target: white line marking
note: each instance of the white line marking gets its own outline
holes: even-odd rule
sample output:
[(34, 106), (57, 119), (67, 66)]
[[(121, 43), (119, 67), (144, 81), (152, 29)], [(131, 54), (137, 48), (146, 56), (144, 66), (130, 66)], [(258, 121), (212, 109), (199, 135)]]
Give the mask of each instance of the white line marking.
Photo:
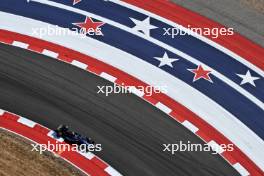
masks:
[(73, 65), (85, 70), (88, 66), (88, 65), (83, 63), (76, 60), (74, 60), (70, 63)]
[(198, 128), (190, 122), (186, 120), (182, 123), (186, 128), (187, 128), (194, 133), (195, 133), (200, 129)]
[[(253, 70), (254, 70), (260, 75), (263, 77), (264, 77), (264, 73), (262, 69), (259, 68), (250, 62), (240, 56), (232, 51), (211, 40), (206, 37), (203, 36), (198, 34), (193, 36), (201, 40), (223, 52), (230, 56), (236, 60), (242, 63)], [(107, 0), (117, 4), (118, 4), (127, 8), (132, 9), (139, 12), (147, 15), (151, 17), (164, 22), (183, 31), (187, 32), (192, 34), (192, 31), (189, 29), (183, 26), (165, 18), (151, 12), (147, 11), (143, 9), (130, 4), (123, 1), (117, 0)]]
[(224, 152), (224, 149), (218, 144), (213, 140), (212, 139), (209, 143), (208, 141), (208, 145), (212, 148), (212, 150), (220, 154)]
[(23, 124), (29, 127), (33, 128), (37, 123), (34, 122), (30, 120), (23, 117), (19, 117), (18, 122)]
[(26, 49), (28, 48), (29, 44), (17, 41), (13, 41), (12, 45), (15, 46)]
[(160, 102), (158, 102), (155, 106), (164, 112), (168, 114), (171, 112), (173, 111), (168, 107), (162, 103)]
[(233, 166), (241, 175), (242, 176), (249, 176), (250, 175), (249, 172), (239, 163), (234, 164)]
[(60, 142), (63, 142), (65, 140), (62, 138), (56, 138), (55, 136), (55, 132), (52, 130), (46, 135)]
[(134, 86), (129, 86), (128, 90), (134, 94), (140, 97), (143, 97), (144, 96), (144, 92), (141, 91)]
[(115, 82), (117, 78), (107, 73), (103, 72), (99, 75), (102, 77), (108, 80), (109, 81), (114, 83)]
[[(231, 87), (233, 88), (241, 94), (245, 96), (251, 101), (257, 105), (262, 109), (264, 110), (264, 103), (257, 98), (239, 85), (222, 74), (212, 68), (189, 55), (171, 46), (156, 39), (146, 35), (134, 30), (131, 28), (116, 22), (100, 16), (72, 7), (62, 4), (55, 2), (44, 0), (29, 0), (31, 1), (40, 3), (66, 10), (79, 14), (80, 14), (94, 18), (104, 22), (121, 29), (137, 36), (149, 41), (170, 51), (197, 65), (202, 65), (204, 66), (206, 70), (212, 70), (212, 72), (211, 73), (227, 84)], [(264, 78), (264, 73), (262, 75)]]
[(90, 160), (96, 156), (94, 154), (90, 152), (84, 153), (79, 151), (78, 153), (79, 153), (86, 158)]
[(120, 174), (117, 170), (116, 171), (113, 167), (109, 166), (105, 169), (106, 172), (112, 176), (122, 176), (122, 174)]
[(1, 116), (6, 112), (4, 110), (0, 109), (0, 116)]
[(42, 51), (42, 54), (46, 55), (53, 58), (57, 58), (59, 54), (55, 52), (45, 49)]
[[(220, 132), (237, 146), (252, 160), (261, 168), (264, 169), (264, 154), (261, 149), (264, 147), (264, 141), (238, 119), (237, 117), (230, 113), (217, 103), (211, 99), (182, 81), (165, 72), (160, 70), (132, 55), (116, 48), (88, 37), (86, 38), (81, 38), (70, 36), (66, 36), (62, 38), (58, 36), (46, 36), (46, 41), (67, 47), (95, 58), (127, 73), (151, 86), (155, 86), (166, 85), (168, 90), (166, 94), (174, 100), (182, 104), (200, 117)], [(34, 20), (16, 15), (0, 12), (0, 16), (4, 19), (8, 19), (10, 20), (0, 21), (1, 28), (7, 30), (37, 38), (39, 36), (33, 36), (30, 32), (31, 27), (38, 27), (43, 28), (50, 24)], [(91, 50), (86, 50), (88, 44)], [(79, 44), (81, 43), (79, 42), (87, 44), (85, 45)], [(111, 55), (109, 55), (109, 51), (111, 51)], [(14, 26), (18, 26), (15, 29)]]

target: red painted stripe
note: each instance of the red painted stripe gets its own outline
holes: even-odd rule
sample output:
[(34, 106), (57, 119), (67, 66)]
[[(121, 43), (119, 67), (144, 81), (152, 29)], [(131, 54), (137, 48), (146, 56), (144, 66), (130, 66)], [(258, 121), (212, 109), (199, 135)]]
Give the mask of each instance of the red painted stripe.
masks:
[[(148, 86), (147, 84), (122, 71), (104, 63), (86, 55), (82, 54), (78, 52), (52, 43), (27, 36), (3, 30), (0, 30), (0, 39), (3, 38), (7, 38), (14, 41), (14, 40), (26, 43), (30, 46), (32, 45), (36, 47), (50, 50), (58, 53), (62, 61), (69, 62), (70, 58), (73, 58), (88, 65), (88, 71), (90, 71), (90, 67), (98, 73), (100, 74), (102, 71), (106, 72), (111, 75), (115, 76), (117, 79), (116, 83), (124, 83), (125, 86), (129, 86), (131, 85), (138, 86), (140, 85), (145, 87)], [(150, 97), (144, 96), (143, 99), (144, 99), (152, 104), (156, 104), (157, 102), (161, 102), (165, 105), (172, 109), (172, 111), (170, 114), (175, 120), (179, 120), (181, 122), (187, 120), (196, 126), (199, 130), (196, 134), (207, 142), (212, 139), (219, 144), (228, 144), (233, 143), (202, 119), (188, 109), (169, 97), (164, 94), (154, 94)], [(262, 170), (253, 162), (239, 149), (235, 147), (234, 151), (229, 154), (252, 174), (250, 175), (259, 176), (263, 176), (264, 174)], [(62, 59), (67, 58), (64, 60)]]
[(231, 153), (226, 151), (222, 153), (223, 157), (227, 159), (228, 160), (230, 164), (235, 164), (237, 161), (231, 156), (233, 155), (229, 154)]
[(109, 166), (108, 165), (100, 159), (96, 157), (95, 157), (91, 159), (91, 161), (104, 170), (105, 169)]
[[(167, 0), (123, 0), (123, 1), (151, 12), (158, 15), (170, 20), (185, 27), (189, 25), (193, 27), (206, 28), (220, 28), (224, 27), (224, 26), (205, 17), (191, 11), (173, 3)], [(250, 62), (263, 70), (264, 70), (264, 48), (254, 43), (248, 39), (244, 37), (238, 33), (234, 33), (234, 35), (230, 36), (222, 36), (222, 35), (217, 38), (212, 38), (212, 36), (204, 36), (206, 37), (230, 50), (239, 55)]]

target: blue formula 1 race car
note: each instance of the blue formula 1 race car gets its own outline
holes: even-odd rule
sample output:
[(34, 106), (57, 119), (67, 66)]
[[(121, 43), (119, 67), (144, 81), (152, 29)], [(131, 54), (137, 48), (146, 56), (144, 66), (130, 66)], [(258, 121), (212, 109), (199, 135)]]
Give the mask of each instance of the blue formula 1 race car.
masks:
[(95, 143), (92, 139), (77, 133), (69, 130), (69, 127), (65, 125), (61, 125), (55, 130), (54, 130), (56, 134), (56, 137), (61, 138), (63, 138), (65, 142), (72, 145), (73, 144), (77, 144), (78, 146), (85, 145), (89, 146), (90, 144), (95, 145)]

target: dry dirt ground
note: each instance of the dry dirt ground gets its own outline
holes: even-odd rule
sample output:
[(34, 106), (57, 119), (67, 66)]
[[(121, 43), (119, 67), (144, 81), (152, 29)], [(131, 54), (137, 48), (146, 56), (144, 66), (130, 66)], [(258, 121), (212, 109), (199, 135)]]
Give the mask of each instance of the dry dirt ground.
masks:
[(54, 157), (52, 153), (47, 152), (41, 155), (35, 151), (31, 151), (32, 149), (31, 142), (19, 136), (9, 132), (0, 129), (0, 176), (83, 176), (85, 175), (69, 164), (61, 159)]

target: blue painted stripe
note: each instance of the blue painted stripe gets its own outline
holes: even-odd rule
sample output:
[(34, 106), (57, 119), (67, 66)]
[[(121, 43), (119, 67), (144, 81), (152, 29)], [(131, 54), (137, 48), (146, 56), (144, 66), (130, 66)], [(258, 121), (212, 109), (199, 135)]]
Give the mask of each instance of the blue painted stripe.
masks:
[[(242, 81), (240, 77), (235, 74), (246, 74), (247, 70), (251, 70), (252, 76), (258, 77), (262, 77), (260, 75), (243, 64), (217, 49), (206, 43), (192, 36), (177, 36), (176, 35), (174, 39), (167, 35), (163, 35), (164, 33), (164, 28), (171, 28), (173, 27), (163, 22), (159, 21), (155, 19), (151, 19), (151, 24), (160, 28), (152, 30), (150, 36), (178, 49), (202, 62), (207, 65), (221, 73), (231, 80), (240, 85), (241, 81)], [(129, 18), (130, 17), (140, 20), (145, 20), (148, 16), (130, 9), (111, 2), (100, 0), (91, 0), (87, 1), (82, 1), (73, 7), (84, 10), (101, 16), (112, 20), (131, 28), (135, 25)], [(256, 80), (256, 87), (249, 84), (242, 85), (242, 87), (260, 100), (264, 102), (264, 79)], [(72, 6), (73, 4), (71, 0), (52, 0), (52, 1), (65, 4), (65, 5)]]
[[(169, 56), (175, 58), (180, 58), (180, 60), (174, 63), (174, 70), (169, 67), (164, 67), (163, 70), (182, 80), (211, 98), (237, 117), (246, 125), (263, 139), (264, 137), (264, 125), (263, 120), (264, 114), (263, 110), (258, 107), (253, 103), (233, 89), (217, 78), (213, 76), (211, 76), (214, 82), (214, 85), (204, 80), (200, 80), (194, 83), (192, 82), (193, 74), (185, 69), (190, 68), (197, 68), (194, 64), (170, 52), (168, 52)], [(22, 1), (10, 0), (0, 4), (0, 10), (3, 11), (28, 17), (45, 22), (67, 28), (75, 27), (70, 23), (84, 21), (85, 17), (65, 10), (47, 6), (36, 3), (31, 3), (29, 4)], [(164, 53), (164, 49), (138, 37), (109, 25), (105, 24), (103, 28), (104, 37), (93, 37), (104, 42), (121, 49), (138, 57), (156, 66), (160, 63), (152, 57), (162, 56)]]

